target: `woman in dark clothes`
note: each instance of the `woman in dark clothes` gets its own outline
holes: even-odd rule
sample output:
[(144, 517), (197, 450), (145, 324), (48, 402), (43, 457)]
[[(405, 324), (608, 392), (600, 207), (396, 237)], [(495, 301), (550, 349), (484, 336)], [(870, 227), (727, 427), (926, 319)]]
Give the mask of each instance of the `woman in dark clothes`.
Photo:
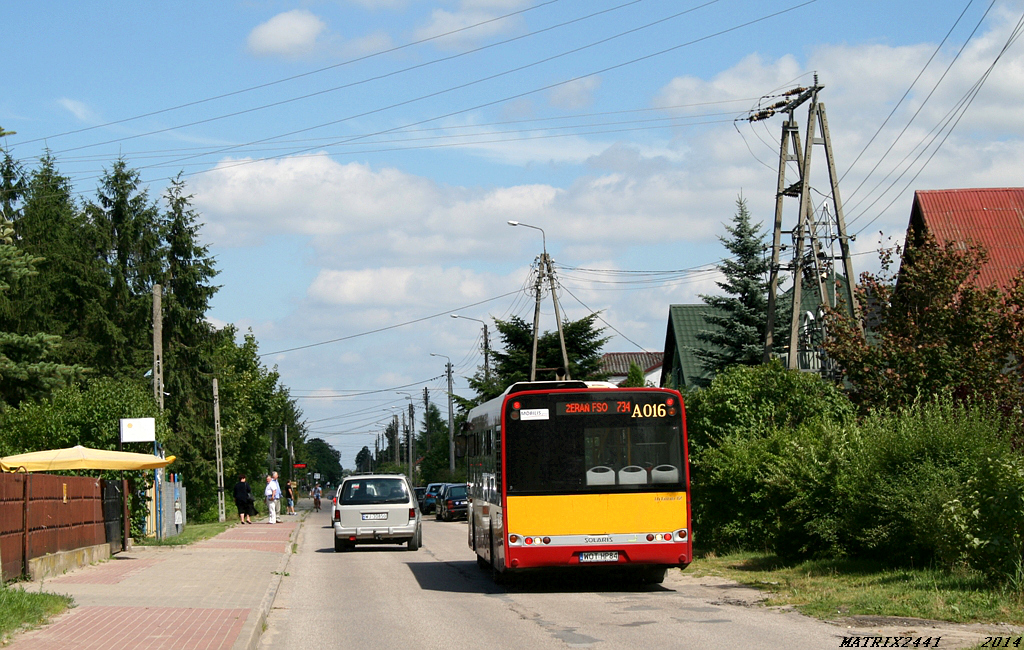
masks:
[(240, 519), (240, 523), (245, 524), (245, 523), (252, 524), (250, 517), (254, 513), (253, 502), (254, 501), (250, 487), (246, 480), (245, 476), (241, 475), (238, 482), (235, 484), (233, 492), (234, 498)]

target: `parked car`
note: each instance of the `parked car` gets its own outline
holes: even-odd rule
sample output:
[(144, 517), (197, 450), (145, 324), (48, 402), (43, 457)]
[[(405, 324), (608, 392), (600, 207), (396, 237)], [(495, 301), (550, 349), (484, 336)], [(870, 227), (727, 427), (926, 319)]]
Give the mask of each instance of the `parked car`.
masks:
[(424, 496), (426, 491), (426, 487), (414, 487), (415, 495), (418, 502), (422, 512), (422, 504)]
[(437, 494), (446, 483), (431, 483), (427, 485), (426, 492), (421, 503), (421, 509), (424, 514), (429, 514), (435, 512)]
[(467, 484), (462, 483), (460, 484), (446, 484), (437, 497), (436, 512), (436, 520), (452, 521), (457, 518), (467, 516), (468, 505)]
[(404, 475), (370, 474), (350, 476), (343, 480), (338, 490), (338, 502), (334, 511), (333, 522), (336, 552), (348, 551), (358, 544), (407, 544), (409, 550), (416, 551), (422, 544), (422, 531), (420, 510), (413, 489)]

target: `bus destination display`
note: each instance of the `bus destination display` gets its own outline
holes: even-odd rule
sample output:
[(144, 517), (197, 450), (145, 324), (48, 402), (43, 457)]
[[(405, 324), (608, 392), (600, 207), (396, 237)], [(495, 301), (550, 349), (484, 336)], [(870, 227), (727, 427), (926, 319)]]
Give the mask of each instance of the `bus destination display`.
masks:
[(559, 416), (595, 415), (621, 414), (636, 418), (645, 418), (674, 416), (676, 411), (672, 404), (658, 403), (637, 403), (631, 400), (597, 400), (593, 401), (556, 402), (555, 414)]

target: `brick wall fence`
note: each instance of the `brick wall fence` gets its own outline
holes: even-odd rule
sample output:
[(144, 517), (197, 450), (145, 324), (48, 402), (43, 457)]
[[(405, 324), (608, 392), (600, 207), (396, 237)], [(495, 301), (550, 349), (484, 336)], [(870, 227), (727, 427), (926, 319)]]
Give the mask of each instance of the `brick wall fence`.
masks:
[(0, 473), (0, 564), (3, 580), (9, 580), (28, 573), (28, 561), (51, 553), (110, 543), (112, 553), (123, 549), (124, 504), (123, 496), (127, 481), (110, 481), (87, 477), (63, 476), (42, 474)]

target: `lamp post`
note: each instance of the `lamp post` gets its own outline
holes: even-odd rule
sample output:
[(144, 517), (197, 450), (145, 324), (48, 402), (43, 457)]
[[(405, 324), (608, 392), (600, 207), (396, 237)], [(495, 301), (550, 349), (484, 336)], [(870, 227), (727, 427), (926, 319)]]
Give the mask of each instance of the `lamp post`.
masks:
[(448, 407), (449, 441), (449, 471), (453, 477), (455, 470), (454, 431), (453, 408), (452, 366), (450, 357), (440, 354), (430, 353), (430, 356), (447, 358), (446, 368), (448, 385)]
[(484, 360), (485, 382), (489, 384), (490, 377), (489, 372), (489, 349), (488, 326), (485, 321), (478, 319), (455, 314), (451, 314), (451, 317), (455, 319), (462, 319), (480, 322), (483, 326), (483, 344)]
[(542, 233), (542, 240), (543, 250), (536, 285), (536, 300), (534, 321), (533, 344), (531, 363), (530, 380), (534, 381), (536, 377), (537, 347), (539, 332), (539, 320), (541, 296), (541, 286), (544, 275), (546, 274), (553, 301), (556, 321), (563, 363), (564, 379), (570, 379), (569, 365), (558, 301), (555, 278), (550, 258), (546, 250), (546, 234), (542, 228), (517, 221), (509, 220), (507, 225), (514, 226), (521, 226), (538, 230)]

